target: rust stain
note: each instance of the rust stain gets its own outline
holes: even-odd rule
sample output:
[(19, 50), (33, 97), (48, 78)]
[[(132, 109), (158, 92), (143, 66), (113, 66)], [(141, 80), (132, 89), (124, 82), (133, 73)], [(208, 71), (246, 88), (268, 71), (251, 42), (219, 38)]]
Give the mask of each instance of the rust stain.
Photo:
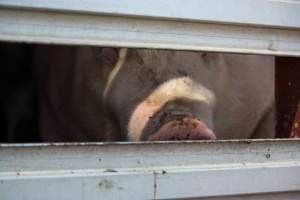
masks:
[(265, 154), (266, 159), (270, 159), (271, 155), (272, 154), (266, 153), (268, 154)]
[(103, 172), (117, 172), (117, 170), (113, 169), (107, 169)]
[(111, 189), (113, 186), (113, 182), (109, 180), (103, 179), (105, 180), (100, 181), (98, 185), (99, 187), (103, 188), (104, 187), (106, 189)]
[(153, 174), (154, 176), (154, 180), (153, 189), (154, 187), (153, 199), (156, 199), (157, 191), (157, 174), (154, 170)]

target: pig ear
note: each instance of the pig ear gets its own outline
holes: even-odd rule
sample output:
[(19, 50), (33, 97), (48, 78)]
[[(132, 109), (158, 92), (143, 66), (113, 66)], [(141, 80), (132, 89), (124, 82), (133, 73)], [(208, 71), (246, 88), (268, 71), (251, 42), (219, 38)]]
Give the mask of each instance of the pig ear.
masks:
[(98, 63), (105, 66), (114, 66), (118, 59), (118, 53), (120, 49), (118, 48), (102, 48), (98, 47), (100, 48), (95, 48), (94, 55), (95, 53), (95, 57)]

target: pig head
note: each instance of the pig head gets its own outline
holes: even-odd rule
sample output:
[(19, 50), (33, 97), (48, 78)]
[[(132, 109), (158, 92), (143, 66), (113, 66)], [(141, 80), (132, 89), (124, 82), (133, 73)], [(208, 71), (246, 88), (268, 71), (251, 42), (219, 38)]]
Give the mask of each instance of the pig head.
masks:
[(57, 55), (48, 63), (44, 64), (48, 66), (47, 77), (42, 76), (44, 82), (41, 87), (42, 93), (41, 97), (46, 103), (41, 102), (41, 128), (42, 136), (45, 140), (58, 141), (64, 140), (73, 141), (81, 140), (98, 141), (117, 141), (182, 140), (221, 139), (268, 138), (274, 138), (274, 58), (266, 56), (243, 55), (162, 50), (101, 48), (83, 47), (58, 47), (54, 51), (53, 47), (47, 55), (59, 54), (65, 60), (63, 64), (57, 64)]

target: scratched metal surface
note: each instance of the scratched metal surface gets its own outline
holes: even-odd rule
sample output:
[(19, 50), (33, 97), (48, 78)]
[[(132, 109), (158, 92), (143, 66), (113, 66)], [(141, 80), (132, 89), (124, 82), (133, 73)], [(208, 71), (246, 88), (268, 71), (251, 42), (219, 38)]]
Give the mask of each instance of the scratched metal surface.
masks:
[(41, 144), (0, 144), (0, 187), (1, 199), (97, 199), (101, 198), (106, 199), (163, 199), (213, 197), (220, 196), (225, 197), (249, 194), (258, 196), (263, 193), (267, 194), (289, 192), (293, 195), (299, 194), (300, 188), (300, 140), (294, 139), (286, 139), (282, 140), (206, 141), (134, 143), (63, 143)]

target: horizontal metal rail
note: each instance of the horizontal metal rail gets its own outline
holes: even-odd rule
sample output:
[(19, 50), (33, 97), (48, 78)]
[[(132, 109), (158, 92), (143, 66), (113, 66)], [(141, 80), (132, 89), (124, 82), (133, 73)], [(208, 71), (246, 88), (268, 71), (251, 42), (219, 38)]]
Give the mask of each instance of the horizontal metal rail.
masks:
[(37, 0), (0, 0), (0, 6), (20, 9), (32, 9), (45, 11), (86, 13), (106, 15), (135, 16), (135, 17), (152, 18), (166, 19), (188, 21), (197, 21), (219, 23), (241, 24), (289, 28), (296, 28), (300, 29), (300, 0), (242, 0), (225, 0), (221, 1), (217, 0), (155, 0), (148, 1), (132, 0), (113, 1), (101, 0), (72, 0), (72, 2), (59, 0), (49, 0), (45, 1)]
[(300, 139), (288, 140), (258, 140), (206, 142), (206, 141), (192, 142), (123, 143), (98, 143), (44, 144), (0, 145), (0, 189), (1, 199), (92, 199), (164, 199), (227, 196), (252, 195), (273, 195), (278, 196), (287, 194), (296, 196), (300, 194)]
[[(52, 44), (83, 45), (111, 46), (122, 47), (151, 48), (224, 52), (247, 53), (275, 55), (281, 55), (300, 56), (300, 9), (297, 3), (288, 4), (272, 1), (282, 6), (273, 9), (283, 12), (279, 12), (271, 11), (274, 16), (274, 21), (265, 26), (268, 22), (259, 23), (260, 18), (254, 20), (234, 21), (218, 21), (220, 18), (219, 13), (214, 20), (203, 19), (195, 12), (191, 12), (189, 17), (184, 15), (193, 4), (185, 8), (183, 13), (178, 11), (178, 18), (170, 16), (161, 16), (163, 12), (159, 10), (158, 13), (150, 13), (151, 9), (146, 8), (144, 17), (141, 13), (143, 8), (137, 8), (137, 15), (130, 14), (134, 9), (130, 7), (134, 2), (128, 3), (127, 9), (118, 12), (112, 8), (114, 4), (110, 1), (86, 1), (75, 1), (69, 6), (66, 5), (66, 1), (10, 1), (0, 0), (0, 40), (4, 41), (25, 42)], [(268, 9), (268, 1), (262, 1)], [(241, 13), (236, 16), (230, 18), (239, 19)], [(86, 6), (78, 6), (83, 4), (79, 2), (87, 2)], [(161, 1), (155, 1), (152, 5), (156, 5)], [(169, 10), (169, 15), (173, 14), (173, 10)], [(166, 5), (171, 4), (171, 1), (166, 1)], [(256, 9), (253, 9), (253, 16), (255, 16)], [(220, 23), (207, 23), (212, 21)], [(228, 14), (232, 15), (229, 9)], [(227, 5), (224, 0), (223, 5)], [(232, 5), (234, 1), (229, 1)], [(121, 10), (121, 6), (116, 6)], [(177, 6), (179, 10), (182, 6)], [(114, 11), (116, 15), (111, 15)], [(33, 6), (32, 2), (36, 2)], [(94, 11), (90, 8), (94, 7)], [(293, 24), (286, 23), (293, 22)], [(195, 14), (194, 18), (191, 17)]]

